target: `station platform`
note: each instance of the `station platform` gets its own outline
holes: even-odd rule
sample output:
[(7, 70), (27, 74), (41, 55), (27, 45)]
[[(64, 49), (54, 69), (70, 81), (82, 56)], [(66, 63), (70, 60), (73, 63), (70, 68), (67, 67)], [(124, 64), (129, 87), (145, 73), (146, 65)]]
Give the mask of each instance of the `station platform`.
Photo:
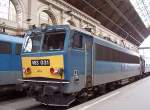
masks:
[(92, 100), (77, 106), (69, 109), (70, 110), (150, 110), (150, 76), (146, 78), (145, 78), (133, 83), (116, 90), (105, 95), (104, 95)]
[(38, 106), (41, 104), (36, 101), (34, 100), (36, 99), (26, 97), (26, 98), (15, 99), (13, 100), (8, 101), (0, 102), (0, 110), (32, 110), (29, 108), (35, 107), (33, 106)]

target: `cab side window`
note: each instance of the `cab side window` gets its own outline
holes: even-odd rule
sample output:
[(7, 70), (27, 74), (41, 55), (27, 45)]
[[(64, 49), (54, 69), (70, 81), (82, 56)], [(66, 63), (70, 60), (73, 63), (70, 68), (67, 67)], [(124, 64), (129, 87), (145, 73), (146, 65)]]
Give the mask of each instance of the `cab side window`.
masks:
[(7, 42), (0, 41), (0, 54), (11, 54), (11, 43)]
[(83, 37), (80, 33), (76, 33), (73, 35), (72, 42), (72, 48), (79, 49), (83, 48)]

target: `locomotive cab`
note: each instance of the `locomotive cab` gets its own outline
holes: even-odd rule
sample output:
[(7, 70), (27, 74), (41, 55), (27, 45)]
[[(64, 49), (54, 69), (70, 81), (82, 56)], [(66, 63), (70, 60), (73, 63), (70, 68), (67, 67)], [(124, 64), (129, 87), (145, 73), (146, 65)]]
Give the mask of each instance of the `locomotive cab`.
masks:
[[(68, 105), (69, 102), (70, 104), (70, 100), (74, 100), (74, 97), (70, 96), (66, 97), (67, 95), (64, 96), (62, 93), (64, 93), (65, 88), (69, 83), (69, 78), (68, 71), (67, 67), (64, 66), (67, 64), (67, 59), (68, 39), (69, 33), (70, 31), (65, 28), (58, 28), (54, 27), (46, 30), (37, 29), (28, 33), (26, 36), (26, 40), (23, 47), (22, 62), (23, 76), (22, 81), (26, 83), (29, 90), (29, 94), (36, 98), (39, 101), (44, 104), (51, 105), (59, 105), (64, 106)], [(62, 97), (61, 99), (59, 98)]]
[(25, 46), (23, 51), (24, 53), (22, 57), (23, 73), (23, 78), (26, 79), (32, 79), (38, 78), (38, 80), (41, 80), (45, 78), (58, 79), (64, 79), (64, 48), (65, 36), (65, 32), (63, 31), (55, 31), (53, 32), (48, 32), (44, 34), (40, 33), (33, 33), (29, 36), (27, 38), (27, 43), (23, 46)]

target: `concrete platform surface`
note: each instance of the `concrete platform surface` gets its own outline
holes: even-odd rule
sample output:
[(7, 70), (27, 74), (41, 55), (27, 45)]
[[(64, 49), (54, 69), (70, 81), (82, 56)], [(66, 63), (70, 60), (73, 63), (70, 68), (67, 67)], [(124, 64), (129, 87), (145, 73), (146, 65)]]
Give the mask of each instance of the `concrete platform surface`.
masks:
[(138, 81), (126, 86), (114, 91), (102, 96), (87, 102), (77, 106), (69, 109), (70, 110), (150, 110), (150, 77), (149, 77), (142, 79)]

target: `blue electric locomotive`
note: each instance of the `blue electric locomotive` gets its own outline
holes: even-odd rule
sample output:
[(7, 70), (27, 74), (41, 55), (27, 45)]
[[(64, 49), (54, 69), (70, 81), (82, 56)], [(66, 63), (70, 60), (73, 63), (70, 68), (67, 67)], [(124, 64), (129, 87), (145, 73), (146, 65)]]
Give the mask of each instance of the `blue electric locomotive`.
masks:
[(30, 94), (42, 103), (48, 105), (63, 106), (67, 106), (71, 103), (76, 99), (84, 97), (89, 97), (94, 93), (92, 92), (97, 90), (102, 91), (106, 84), (120, 83), (126, 79), (129, 79), (135, 76), (140, 76), (141, 74), (140, 70), (141, 70), (139, 54), (135, 52), (103, 39), (92, 35), (88, 32), (72, 27), (64, 25), (59, 25), (57, 26), (47, 26), (44, 30), (43, 28), (39, 28), (29, 31), (26, 35), (26, 40), (23, 46), (22, 62), (23, 72), (23, 77), (22, 81), (28, 85)]
[[(2, 34), (0, 34), (0, 85), (1, 89), (0, 91), (3, 90), (2, 87), (5, 87), (5, 89), (11, 89), (10, 88), (12, 89), (15, 85), (19, 83), (18, 79), (21, 78), (21, 69), (22, 71), (21, 66), (21, 51), (23, 42), (23, 38), (16, 37), (8, 35)], [(7, 85), (7, 88), (6, 87)]]

